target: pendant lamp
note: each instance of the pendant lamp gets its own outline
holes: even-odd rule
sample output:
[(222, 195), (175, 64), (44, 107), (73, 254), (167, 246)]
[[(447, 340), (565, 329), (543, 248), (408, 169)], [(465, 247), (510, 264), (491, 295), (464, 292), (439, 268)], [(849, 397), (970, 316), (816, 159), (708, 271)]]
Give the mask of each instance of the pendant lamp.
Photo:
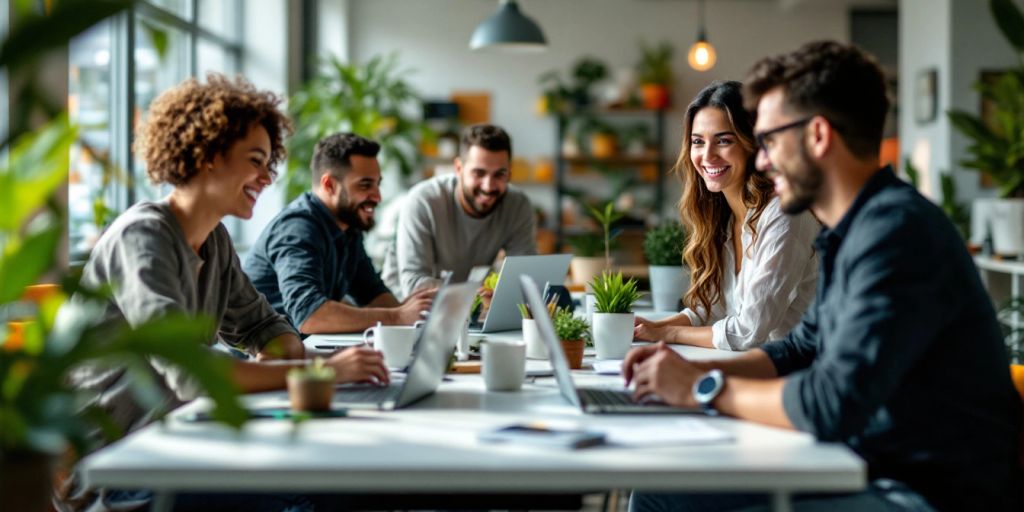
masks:
[(699, 12), (699, 27), (697, 40), (690, 48), (688, 55), (688, 62), (691, 67), (698, 71), (706, 71), (712, 68), (716, 62), (716, 53), (714, 47), (708, 42), (705, 29), (704, 6), (704, 0), (699, 0), (698, 4)]
[(546, 50), (547, 46), (546, 40), (540, 28), (536, 22), (521, 12), (515, 0), (500, 0), (499, 8), (494, 14), (479, 24), (474, 31), (469, 44), (471, 50), (493, 49), (516, 52), (534, 52)]

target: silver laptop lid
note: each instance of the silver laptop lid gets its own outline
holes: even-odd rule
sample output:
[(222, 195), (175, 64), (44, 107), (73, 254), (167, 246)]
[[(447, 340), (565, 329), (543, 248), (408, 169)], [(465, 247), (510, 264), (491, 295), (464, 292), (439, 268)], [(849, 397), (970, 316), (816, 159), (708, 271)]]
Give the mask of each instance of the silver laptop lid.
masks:
[(534, 281), (542, 283), (563, 283), (567, 277), (572, 254), (555, 254), (550, 255), (508, 256), (503, 262), (492, 300), (481, 330), (487, 332), (521, 329), (521, 316), (516, 305), (522, 297), (519, 292), (520, 276), (530, 276)]
[[(556, 335), (553, 323), (550, 317), (546, 314), (534, 315), (540, 337), (547, 346), (553, 371), (561, 393), (569, 402), (582, 409), (582, 404), (577, 394), (571, 374), (570, 367)], [(539, 288), (535, 281), (529, 276), (523, 274), (520, 278), (521, 289), (531, 311), (548, 311), (541, 297)]]
[(395, 401), (395, 408), (404, 407), (435, 391), (442, 381), (457, 342), (457, 338), (468, 318), (471, 304), (479, 286), (479, 282), (468, 281), (460, 284), (449, 284), (439, 291), (435, 299), (429, 316), (420, 338), (417, 342), (413, 360), (407, 371), (406, 379)]

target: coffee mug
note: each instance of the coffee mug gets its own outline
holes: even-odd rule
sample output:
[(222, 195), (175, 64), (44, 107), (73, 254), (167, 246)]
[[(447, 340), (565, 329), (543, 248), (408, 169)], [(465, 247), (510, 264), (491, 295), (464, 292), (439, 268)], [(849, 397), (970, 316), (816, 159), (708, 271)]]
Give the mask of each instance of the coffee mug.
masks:
[(363, 334), (363, 342), (370, 344), (383, 355), (385, 365), (391, 368), (405, 368), (409, 364), (414, 346), (417, 339), (422, 321), (412, 325), (386, 326), (378, 324), (365, 330)]
[(482, 343), (482, 371), (487, 391), (516, 391), (521, 389), (525, 376), (526, 344), (521, 342), (493, 341), (489, 340)]

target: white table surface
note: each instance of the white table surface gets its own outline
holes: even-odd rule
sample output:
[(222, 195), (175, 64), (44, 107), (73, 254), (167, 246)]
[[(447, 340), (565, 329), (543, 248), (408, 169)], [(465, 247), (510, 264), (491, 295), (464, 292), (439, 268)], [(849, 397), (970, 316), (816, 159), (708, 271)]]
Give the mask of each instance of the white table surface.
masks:
[[(705, 418), (712, 425), (734, 434), (735, 440), (726, 444), (661, 446), (640, 448), (607, 445), (573, 451), (526, 445), (498, 445), (478, 442), (477, 433), (506, 424), (540, 420), (562, 420), (593, 428), (624, 422), (670, 422), (679, 417), (584, 415), (561, 397), (551, 377), (526, 383), (519, 393), (486, 392), (480, 375), (453, 375), (436, 393), (407, 409), (396, 411), (353, 411), (348, 418), (311, 420), (295, 428), (287, 420), (252, 420), (239, 433), (214, 423), (185, 423), (179, 416), (208, 407), (204, 398), (180, 408), (163, 424), (153, 424), (86, 458), (82, 463), (87, 481), (96, 486), (155, 489), (159, 492), (212, 490), (366, 492), (591, 492), (609, 489), (634, 489), (692, 491), (760, 491), (774, 493), (776, 509), (786, 510), (789, 495), (798, 492), (854, 491), (865, 487), (865, 463), (842, 444), (817, 443), (810, 435), (724, 418)], [(286, 392), (274, 392), (246, 396), (250, 406), (287, 406)], [(590, 372), (573, 372), (577, 383), (621, 387), (621, 376), (598, 376)], [(679, 351), (694, 359), (725, 355), (716, 350), (681, 347)], [(531, 367), (548, 365), (542, 361), (530, 361)]]

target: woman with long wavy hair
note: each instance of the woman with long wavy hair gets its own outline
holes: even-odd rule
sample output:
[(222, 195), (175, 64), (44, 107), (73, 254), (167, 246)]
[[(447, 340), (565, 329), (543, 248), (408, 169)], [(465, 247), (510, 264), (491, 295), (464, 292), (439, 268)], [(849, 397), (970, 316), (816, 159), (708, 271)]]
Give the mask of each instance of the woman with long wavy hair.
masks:
[(704, 88), (687, 108), (681, 153), (674, 170), (684, 186), (678, 209), (689, 234), (683, 258), (691, 273), (691, 286), (684, 298), (685, 310), (660, 322), (637, 317), (635, 329), (635, 338), (730, 350), (747, 350), (783, 336), (794, 327), (813, 298), (817, 273), (817, 260), (812, 245), (820, 225), (809, 212), (791, 216), (782, 211), (771, 180), (756, 170), (754, 163), (757, 153), (753, 132), (753, 119), (743, 107), (740, 82), (713, 82)]

